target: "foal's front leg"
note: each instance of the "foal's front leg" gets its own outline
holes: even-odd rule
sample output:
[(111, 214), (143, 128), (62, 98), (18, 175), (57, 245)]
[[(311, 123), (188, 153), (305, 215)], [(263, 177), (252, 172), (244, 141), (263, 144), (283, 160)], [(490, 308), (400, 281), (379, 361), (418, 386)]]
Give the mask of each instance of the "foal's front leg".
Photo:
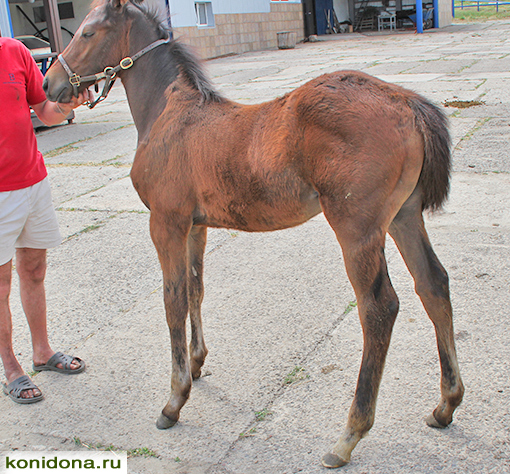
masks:
[(201, 370), (208, 352), (204, 340), (201, 313), (201, 305), (204, 297), (203, 274), (203, 265), (204, 255), (207, 237), (207, 227), (194, 226), (191, 231), (188, 237), (188, 267), (189, 309), (192, 334), (190, 345), (190, 358), (192, 379), (200, 378)]
[(187, 239), (191, 225), (179, 216), (169, 216), (152, 211), (150, 222), (151, 236), (158, 254), (163, 273), (164, 301), (168, 327), (170, 332), (172, 359), (171, 393), (170, 398), (157, 421), (157, 427), (162, 430), (173, 426), (178, 420), (181, 409), (188, 399), (191, 388), (191, 376), (186, 338), (186, 319), (188, 311), (188, 282), (187, 259)]

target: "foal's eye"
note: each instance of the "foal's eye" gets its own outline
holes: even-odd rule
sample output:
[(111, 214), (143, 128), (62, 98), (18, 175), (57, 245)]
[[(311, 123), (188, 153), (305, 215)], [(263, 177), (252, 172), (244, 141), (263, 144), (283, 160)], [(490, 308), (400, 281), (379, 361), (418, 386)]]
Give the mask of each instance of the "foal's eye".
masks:
[(90, 38), (91, 37), (95, 34), (94, 31), (85, 31), (82, 33), (82, 37), (86, 38)]

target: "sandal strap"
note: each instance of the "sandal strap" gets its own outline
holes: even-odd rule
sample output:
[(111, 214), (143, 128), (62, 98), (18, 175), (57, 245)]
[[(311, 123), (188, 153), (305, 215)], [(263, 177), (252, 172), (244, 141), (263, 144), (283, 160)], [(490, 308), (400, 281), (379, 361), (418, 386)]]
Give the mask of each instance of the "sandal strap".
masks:
[(21, 394), (23, 391), (37, 389), (35, 390), (40, 390), (32, 381), (29, 376), (23, 375), (15, 380), (7, 386), (8, 392), (17, 398), (21, 398)]
[(48, 366), (56, 367), (59, 363), (61, 363), (64, 370), (70, 370), (71, 368), (71, 364), (75, 358), (71, 356), (64, 354), (61, 352), (57, 352), (50, 358), (46, 364)]

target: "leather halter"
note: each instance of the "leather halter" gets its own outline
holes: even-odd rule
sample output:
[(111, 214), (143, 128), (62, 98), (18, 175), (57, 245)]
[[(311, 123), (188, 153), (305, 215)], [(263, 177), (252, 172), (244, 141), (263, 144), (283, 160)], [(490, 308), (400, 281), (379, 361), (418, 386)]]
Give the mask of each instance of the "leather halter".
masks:
[(88, 102), (87, 105), (91, 110), (98, 103), (105, 99), (110, 91), (115, 81), (119, 71), (128, 69), (132, 67), (135, 61), (145, 54), (159, 46), (164, 44), (168, 44), (171, 40), (170, 38), (158, 40), (152, 43), (131, 57), (126, 57), (120, 61), (118, 65), (114, 67), (106, 67), (103, 72), (85, 76), (80, 76), (72, 71), (61, 53), (58, 55), (58, 59), (69, 77), (69, 81), (73, 88), (73, 95), (78, 98), (78, 88), (82, 83), (91, 82), (95, 84), (104, 79), (105, 83), (101, 95), (97, 98), (92, 103)]

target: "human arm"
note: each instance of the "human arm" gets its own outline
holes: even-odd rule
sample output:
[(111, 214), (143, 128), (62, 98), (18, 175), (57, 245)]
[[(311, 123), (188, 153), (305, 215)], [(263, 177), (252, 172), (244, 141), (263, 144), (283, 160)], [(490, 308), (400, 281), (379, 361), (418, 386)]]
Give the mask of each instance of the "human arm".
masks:
[(86, 89), (77, 96), (79, 97), (73, 97), (70, 103), (59, 103), (46, 100), (37, 104), (32, 105), (32, 108), (38, 117), (44, 124), (49, 126), (58, 124), (65, 120), (66, 117), (70, 114), (72, 110), (87, 102), (93, 100), (93, 96), (91, 92)]

